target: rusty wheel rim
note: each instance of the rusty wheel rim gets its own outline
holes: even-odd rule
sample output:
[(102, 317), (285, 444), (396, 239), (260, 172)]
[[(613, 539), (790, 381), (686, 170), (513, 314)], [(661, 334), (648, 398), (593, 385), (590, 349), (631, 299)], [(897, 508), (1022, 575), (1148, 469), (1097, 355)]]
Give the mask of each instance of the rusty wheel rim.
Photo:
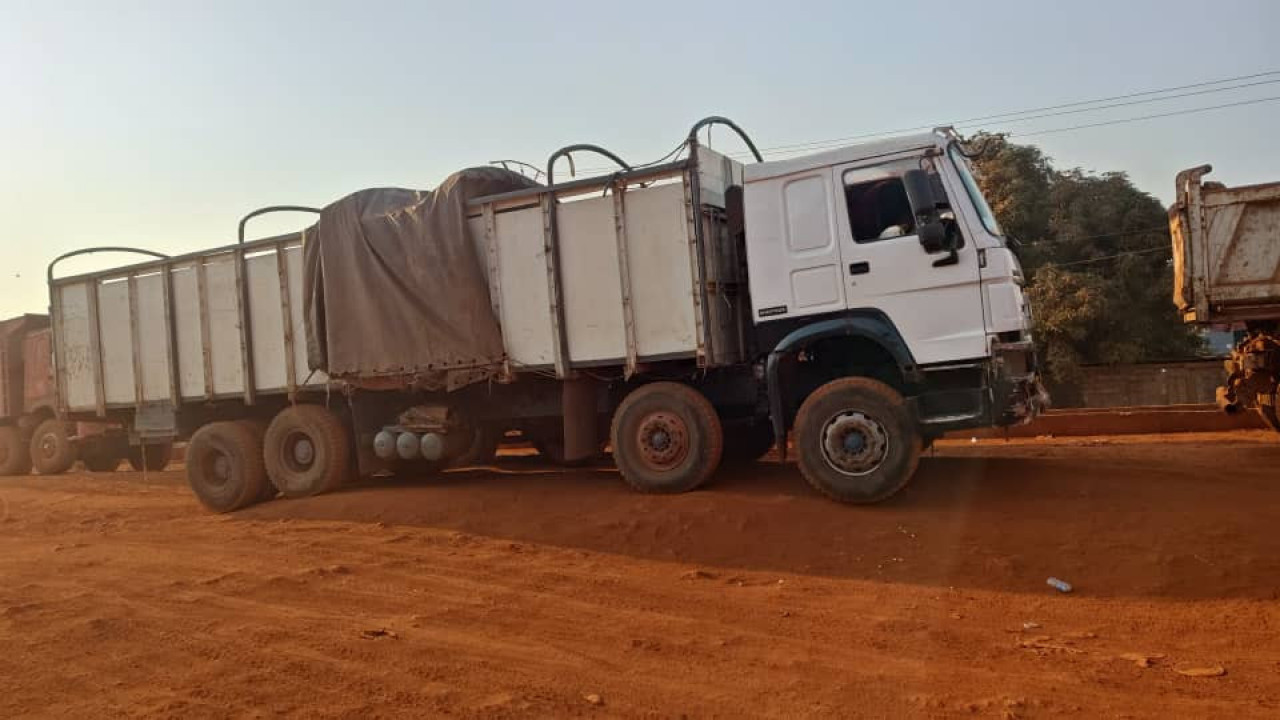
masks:
[(57, 454), (58, 438), (52, 433), (45, 433), (40, 438), (37, 448), (39, 452), (39, 456), (42, 460), (49, 461), (53, 459)]
[(690, 441), (688, 427), (684, 420), (674, 413), (662, 411), (647, 414), (638, 425), (636, 436), (642, 462), (652, 470), (661, 471), (671, 470), (681, 464), (688, 456), (690, 449)]

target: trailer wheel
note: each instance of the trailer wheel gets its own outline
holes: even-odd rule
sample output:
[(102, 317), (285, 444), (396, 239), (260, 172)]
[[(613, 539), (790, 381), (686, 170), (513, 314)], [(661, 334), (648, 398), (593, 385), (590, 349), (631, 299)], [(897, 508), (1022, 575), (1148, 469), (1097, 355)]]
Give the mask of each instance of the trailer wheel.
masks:
[(888, 385), (869, 378), (854, 377), (834, 380), (818, 388), (802, 404), (795, 422), (798, 462), (803, 475), (814, 488), (831, 498), (845, 503), (866, 504), (882, 501), (902, 489), (914, 474), (921, 451), (921, 438), (902, 396)]
[(221, 513), (239, 509), (257, 502), (261, 497), (263, 485), (268, 483), (264, 464), (261, 438), (241, 423), (222, 421), (208, 424), (197, 430), (186, 447), (186, 473), (189, 484), (200, 502), (213, 511)]
[(118, 469), (122, 458), (118, 448), (107, 442), (96, 442), (81, 446), (79, 456), (86, 469), (91, 472), (112, 472)]
[(31, 460), (35, 468), (40, 474), (49, 475), (64, 473), (72, 467), (76, 459), (76, 451), (68, 435), (66, 423), (56, 419), (47, 419), (38, 426), (32, 436), (30, 443)]
[(170, 463), (172, 456), (173, 446), (171, 442), (165, 442), (129, 446), (126, 455), (130, 465), (134, 471), (141, 472), (145, 470), (149, 472), (163, 471)]
[(346, 479), (350, 469), (350, 444), (346, 428), (336, 415), (324, 407), (316, 405), (295, 405), (282, 410), (269, 425), (265, 437), (266, 468), (273, 484), (286, 497), (294, 498), (311, 496), (334, 490)]
[[(256, 438), (259, 443), (260, 447), (265, 447), (265, 434), (268, 426), (265, 421), (257, 419), (243, 419), (234, 421), (243, 427)], [(262, 483), (262, 491), (258, 497), (258, 501), (263, 502), (275, 499), (278, 493), (273, 483), (268, 479)], [(265, 472), (265, 457), (264, 459), (264, 474)]]
[(744, 464), (757, 461), (766, 455), (775, 445), (775, 436), (772, 427), (767, 420), (728, 423), (724, 428), (724, 439), (723, 462)]
[(25, 475), (29, 473), (31, 468), (31, 459), (29, 447), (19, 428), (15, 426), (0, 426), (0, 476), (10, 476)]
[(490, 425), (477, 424), (471, 430), (471, 442), (465, 450), (447, 465), (452, 468), (471, 467), (492, 463), (496, 455), (502, 433)]
[(693, 388), (675, 382), (655, 382), (636, 389), (623, 400), (614, 415), (611, 432), (614, 459), (624, 480), (636, 490), (648, 493), (676, 493), (690, 491), (705, 483), (718, 466), (722, 457), (724, 437), (720, 421), (714, 408), (704, 396)]

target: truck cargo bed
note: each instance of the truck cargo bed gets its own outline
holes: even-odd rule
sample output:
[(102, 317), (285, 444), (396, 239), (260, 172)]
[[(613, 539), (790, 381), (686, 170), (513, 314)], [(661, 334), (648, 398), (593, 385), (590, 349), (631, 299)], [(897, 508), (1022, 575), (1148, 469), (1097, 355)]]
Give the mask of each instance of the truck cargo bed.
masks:
[(106, 414), (108, 409), (164, 403), (176, 406), (185, 401), (243, 398), (251, 404), (257, 394), (286, 393), (303, 385), (323, 386), (325, 375), (308, 371), (305, 351), (294, 339), (304, 337), (302, 307), (302, 264), (300, 240), (295, 236), (290, 240), (271, 239), (132, 266), (117, 270), (51, 280), (51, 292), (60, 401), (65, 412)]
[(1206, 165), (1184, 171), (1177, 177), (1178, 199), (1170, 214), (1174, 264), (1174, 300), (1187, 322), (1217, 323), (1280, 318), (1280, 182), (1230, 188), (1217, 183), (1202, 183), (1200, 179), (1212, 169)]

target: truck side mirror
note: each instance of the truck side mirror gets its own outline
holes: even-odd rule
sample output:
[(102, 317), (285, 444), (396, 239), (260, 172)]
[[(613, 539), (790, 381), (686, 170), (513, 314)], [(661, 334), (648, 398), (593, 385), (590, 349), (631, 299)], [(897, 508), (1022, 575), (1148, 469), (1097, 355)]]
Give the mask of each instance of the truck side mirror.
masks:
[(948, 233), (943, 223), (935, 220), (920, 225), (918, 229), (918, 239), (925, 252), (931, 254), (941, 252), (947, 249), (948, 239)]
[(920, 223), (924, 224), (934, 220), (937, 213), (937, 200), (935, 196), (933, 183), (928, 172), (918, 169), (912, 169), (903, 173), (902, 180), (913, 213)]

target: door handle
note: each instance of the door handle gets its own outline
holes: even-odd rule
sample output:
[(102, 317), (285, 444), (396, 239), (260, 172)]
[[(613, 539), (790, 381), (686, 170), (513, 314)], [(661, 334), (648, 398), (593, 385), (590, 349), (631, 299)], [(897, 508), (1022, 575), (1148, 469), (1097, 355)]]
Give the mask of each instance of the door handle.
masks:
[(866, 261), (862, 261), (849, 264), (849, 271), (850, 275), (855, 275), (868, 274), (870, 270), (870, 264)]

